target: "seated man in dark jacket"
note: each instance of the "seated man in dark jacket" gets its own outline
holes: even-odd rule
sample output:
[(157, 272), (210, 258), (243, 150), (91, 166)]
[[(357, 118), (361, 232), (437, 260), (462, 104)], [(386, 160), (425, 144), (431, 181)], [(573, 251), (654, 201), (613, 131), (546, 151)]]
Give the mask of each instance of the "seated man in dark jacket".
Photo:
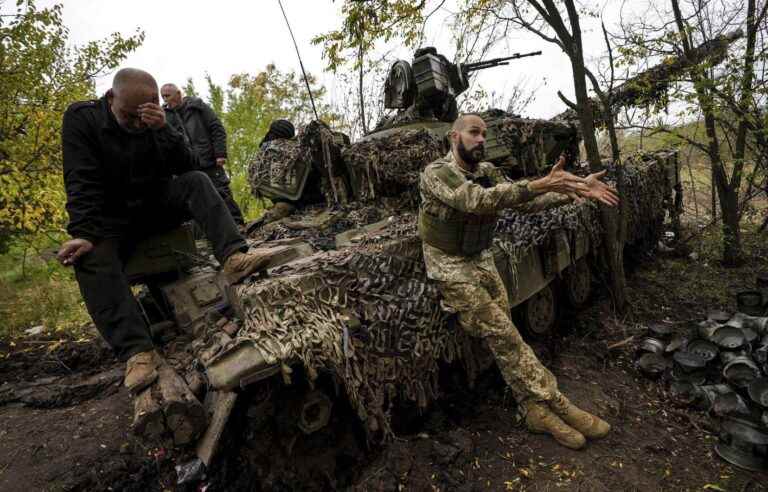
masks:
[(266, 259), (248, 251), (248, 246), (208, 176), (198, 170), (197, 157), (185, 143), (183, 136), (167, 124), (164, 111), (159, 105), (157, 84), (150, 74), (136, 69), (122, 69), (115, 76), (111, 90), (101, 99), (74, 103), (65, 112), (62, 131), (63, 163), (69, 218), (68, 231), (73, 238), (62, 246), (57, 257), (64, 265), (74, 265), (77, 280), (88, 310), (101, 334), (121, 360), (128, 360), (125, 384), (134, 394), (152, 383), (157, 377), (156, 367), (158, 360), (148, 329), (131, 291), (123, 269), (126, 258), (137, 241), (147, 235), (172, 228), (191, 217), (203, 228), (228, 279), (234, 283), (266, 265)]
[(199, 98), (195, 97), (184, 97), (179, 88), (173, 84), (164, 84), (161, 89), (161, 94), (165, 104), (165, 108), (169, 115), (169, 123), (178, 130), (185, 132), (190, 144), (200, 159), (200, 170), (204, 172), (209, 176), (224, 200), (235, 222), (241, 227), (244, 223), (242, 213), (234, 199), (229, 185), (230, 181), (228, 176), (224, 169), (227, 157), (226, 130), (213, 109)]

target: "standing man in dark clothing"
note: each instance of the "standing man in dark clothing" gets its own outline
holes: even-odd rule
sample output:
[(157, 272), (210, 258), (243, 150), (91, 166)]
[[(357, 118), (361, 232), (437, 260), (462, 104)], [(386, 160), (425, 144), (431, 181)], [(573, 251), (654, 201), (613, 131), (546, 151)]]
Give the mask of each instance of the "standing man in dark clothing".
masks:
[(224, 200), (235, 222), (242, 227), (244, 223), (243, 215), (234, 199), (229, 185), (230, 181), (224, 168), (227, 159), (226, 132), (220, 120), (211, 107), (197, 97), (184, 97), (179, 88), (175, 85), (170, 83), (162, 86), (161, 95), (165, 103), (165, 108), (171, 115), (169, 122), (177, 129), (183, 128), (189, 140), (190, 145), (200, 158), (200, 170), (204, 172), (209, 176)]
[(124, 384), (134, 394), (153, 383), (157, 376), (156, 367), (159, 361), (147, 327), (124, 273), (124, 263), (137, 241), (151, 234), (170, 229), (191, 217), (203, 228), (229, 281), (233, 283), (265, 266), (266, 258), (251, 252), (208, 176), (198, 170), (198, 158), (186, 144), (182, 135), (166, 123), (165, 111), (159, 106), (157, 83), (149, 73), (135, 69), (121, 69), (115, 76), (112, 87), (102, 99), (73, 103), (64, 114), (62, 132), (64, 179), (67, 193), (68, 231), (73, 238), (60, 248), (57, 258), (65, 265), (74, 265), (76, 277), (87, 308), (97, 328), (121, 360), (128, 361)]

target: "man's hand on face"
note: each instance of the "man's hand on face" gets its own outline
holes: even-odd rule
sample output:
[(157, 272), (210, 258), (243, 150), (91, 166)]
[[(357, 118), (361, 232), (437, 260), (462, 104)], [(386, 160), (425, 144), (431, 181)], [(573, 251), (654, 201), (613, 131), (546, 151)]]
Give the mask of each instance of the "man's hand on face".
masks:
[(578, 192), (582, 197), (599, 201), (609, 206), (616, 206), (619, 202), (618, 192), (612, 187), (599, 180), (606, 174), (605, 170), (600, 172), (591, 174), (585, 178), (585, 184), (588, 189)]
[(138, 106), (138, 114), (142, 123), (144, 123), (149, 128), (157, 130), (163, 128), (166, 124), (166, 119), (165, 112), (162, 107), (155, 103), (145, 103)]
[(69, 266), (77, 262), (79, 258), (91, 251), (93, 249), (93, 245), (89, 240), (77, 238), (65, 242), (59, 250), (57, 254), (57, 259), (62, 265)]
[(216, 158), (216, 165), (221, 166), (219, 167), (224, 167), (226, 163), (226, 158)]

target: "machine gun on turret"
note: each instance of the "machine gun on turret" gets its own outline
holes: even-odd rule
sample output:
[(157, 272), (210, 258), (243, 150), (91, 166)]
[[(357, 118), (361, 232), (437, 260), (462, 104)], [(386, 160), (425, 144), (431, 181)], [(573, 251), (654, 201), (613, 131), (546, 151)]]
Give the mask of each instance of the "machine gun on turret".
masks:
[(412, 63), (400, 59), (392, 65), (385, 83), (384, 96), (386, 108), (400, 110), (396, 118), (402, 114), (408, 119), (427, 119), (434, 118), (440, 121), (450, 122), (457, 117), (456, 97), (469, 88), (469, 76), (472, 72), (509, 64), (509, 61), (531, 56), (541, 55), (541, 51), (515, 54), (509, 56), (483, 61), (467, 63), (451, 63), (432, 46), (415, 51)]
[(509, 61), (526, 57), (542, 55), (542, 51), (537, 51), (526, 53), (517, 53), (507, 57), (496, 58), (489, 60), (467, 63), (451, 64), (449, 67), (449, 76), (451, 80), (451, 85), (455, 90), (459, 89), (455, 95), (457, 95), (465, 90), (469, 87), (468, 75), (472, 72), (505, 65), (509, 65)]

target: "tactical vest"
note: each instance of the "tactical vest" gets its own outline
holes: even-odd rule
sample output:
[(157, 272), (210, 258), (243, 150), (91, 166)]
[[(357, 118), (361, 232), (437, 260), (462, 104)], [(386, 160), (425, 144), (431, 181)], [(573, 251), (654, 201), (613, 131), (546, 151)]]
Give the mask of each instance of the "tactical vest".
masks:
[[(422, 208), (419, 212), (419, 235), (424, 242), (449, 254), (468, 256), (478, 254), (491, 246), (498, 218), (498, 214), (483, 215), (473, 214), (456, 211), (452, 218), (444, 219), (429, 213)], [(436, 171), (443, 182), (455, 190), (464, 182), (446, 167), (442, 167)], [(476, 183), (486, 188), (491, 186), (490, 180), (486, 177), (481, 177)]]

